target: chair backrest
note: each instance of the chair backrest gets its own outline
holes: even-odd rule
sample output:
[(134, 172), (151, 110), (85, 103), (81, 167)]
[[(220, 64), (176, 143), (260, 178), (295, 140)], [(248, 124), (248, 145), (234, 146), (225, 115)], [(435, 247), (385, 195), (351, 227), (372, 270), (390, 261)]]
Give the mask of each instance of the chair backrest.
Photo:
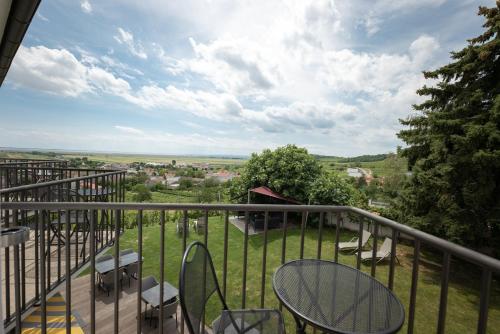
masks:
[(386, 237), (383, 243), (380, 248), (379, 253), (384, 253), (382, 254), (386, 255), (391, 253), (392, 243), (392, 239)]
[[(108, 272), (102, 275), (101, 274), (102, 283), (105, 285), (109, 286), (113, 286), (114, 284), (114, 270), (112, 270)], [(118, 271), (118, 276), (120, 280), (123, 274), (123, 268), (119, 268)]]
[(149, 289), (159, 284), (153, 276), (149, 276), (144, 278), (143, 278), (141, 282), (142, 291), (148, 290)]
[(164, 309), (163, 314), (165, 317), (168, 317), (175, 314), (177, 312), (178, 304), (179, 306), (179, 301), (177, 298), (174, 302), (164, 305)]
[(199, 217), (197, 220), (198, 227), (199, 226), (203, 227), (206, 226), (206, 221), (205, 216), (201, 216), (203, 217)]
[(95, 260), (96, 262), (97, 263), (102, 262), (113, 259), (113, 256), (109, 254), (105, 255), (104, 255), (100, 257)]
[(138, 273), (139, 263), (137, 262), (130, 264), (126, 266), (128, 276), (129, 275), (133, 275)]
[(370, 238), (371, 236), (371, 233), (369, 231), (363, 230), (362, 237), (362, 244), (364, 247)]
[(219, 287), (216, 275), (211, 257), (205, 245), (200, 242), (196, 241), (189, 245), (184, 254), (182, 262), (179, 283), (179, 294), (181, 307), (186, 320), (186, 324), (191, 334), (199, 334), (205, 332), (200, 327), (204, 314), (206, 303), (215, 291), (223, 305), (223, 309), (228, 309)]
[(134, 253), (134, 250), (132, 249), (124, 249), (126, 250), (120, 251), (120, 256), (122, 256), (128, 254)]

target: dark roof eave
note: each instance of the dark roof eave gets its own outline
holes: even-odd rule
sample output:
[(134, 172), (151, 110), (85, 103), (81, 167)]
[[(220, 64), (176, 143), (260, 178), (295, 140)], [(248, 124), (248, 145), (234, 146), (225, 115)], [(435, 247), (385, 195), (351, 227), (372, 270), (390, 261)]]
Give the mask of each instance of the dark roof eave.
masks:
[(4, 81), (13, 59), (22, 41), (36, 11), (41, 1), (42, 0), (24, 0), (22, 1), (13, 1), (10, 10), (0, 45), (0, 87)]

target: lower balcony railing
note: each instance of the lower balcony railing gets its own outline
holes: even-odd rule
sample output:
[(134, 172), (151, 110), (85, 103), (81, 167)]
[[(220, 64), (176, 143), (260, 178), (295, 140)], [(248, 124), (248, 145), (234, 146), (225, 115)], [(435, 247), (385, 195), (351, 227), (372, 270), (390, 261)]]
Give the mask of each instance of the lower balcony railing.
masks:
[[(412, 333), (420, 328), (416, 322), (416, 311), (419, 286), (419, 270), (425, 253), (429, 248), (437, 262), (437, 286), (435, 332), (446, 333), (445, 325), (463, 316), (448, 312), (448, 295), (452, 260), (462, 263), (480, 276), (479, 299), (477, 303), (474, 330), (478, 333), (487, 333), (488, 315), (495, 275), (500, 274), (500, 261), (401, 224), (357, 208), (334, 206), (275, 205), (107, 203), (62, 203), (10, 202), (1, 204), (2, 215), (16, 217), (11, 225), (23, 225), (22, 212), (35, 212), (31, 244), (3, 250), (2, 273), (4, 328), (20, 333), (23, 319), (33, 312), (35, 306), (40, 305), (42, 334), (47, 332), (47, 299), (59, 290), (65, 295), (66, 330), (71, 331), (72, 314), (77, 298), (74, 284), (88, 284), (87, 306), (80, 312), (88, 315), (86, 331), (93, 333), (111, 329), (115, 332), (143, 332), (146, 325), (143, 316), (144, 308), (141, 298), (141, 283), (126, 301), (120, 292), (119, 259), (114, 257), (114, 289), (110, 300), (96, 308), (96, 298), (99, 294), (96, 267), (96, 260), (104, 250), (118, 255), (124, 244), (137, 250), (139, 260), (137, 278), (139, 283), (146, 272), (157, 271), (160, 283), (170, 276), (171, 284), (176, 285), (180, 259), (190, 240), (197, 239), (208, 245), (214, 257), (223, 293), (232, 307), (281, 307), (270, 291), (270, 277), (276, 266), (294, 258), (314, 257), (340, 262), (348, 257), (339, 252), (339, 242), (347, 237), (357, 236), (358, 249), (364, 248), (363, 231), (370, 231), (372, 254), (375, 258), (385, 236), (391, 239), (390, 254), (383, 262), (373, 261), (363, 264), (361, 252), (351, 256), (352, 261), (348, 264), (367, 272), (392, 290), (400, 283), (410, 291), (396, 291), (397, 295), (407, 292), (405, 331)], [(406, 261), (408, 276), (402, 276), (397, 256), (399, 247), (404, 247), (412, 260)], [(188, 235), (189, 223), (194, 216), (205, 222), (201, 234)], [(34, 280), (27, 281), (27, 262), (33, 251)], [(155, 240), (148, 233), (145, 237), (146, 219), (156, 225)], [(88, 223), (76, 227), (71, 223), (72, 215), (84, 217)], [(100, 223), (104, 213), (113, 211), (113, 221), (104, 225)], [(165, 319), (161, 318), (156, 331), (163, 332)], [(181, 316), (179, 331), (183, 333), (185, 329)], [(79, 275), (85, 269), (91, 277)], [(405, 277), (409, 277), (409, 282), (397, 282)], [(49, 225), (56, 215), (56, 225)], [(166, 230), (177, 236), (165, 235)], [(100, 316), (108, 318), (104, 324)], [(417, 319), (426, 323), (430, 319)], [(176, 230), (169, 227), (176, 223)], [(260, 232), (257, 238), (252, 234)]]

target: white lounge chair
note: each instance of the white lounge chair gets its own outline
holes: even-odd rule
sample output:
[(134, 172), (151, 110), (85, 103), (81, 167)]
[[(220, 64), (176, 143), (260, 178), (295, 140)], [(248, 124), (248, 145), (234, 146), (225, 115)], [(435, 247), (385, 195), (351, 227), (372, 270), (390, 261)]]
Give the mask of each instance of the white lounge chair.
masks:
[(205, 217), (201, 217), (195, 220), (194, 220), (193, 224), (194, 230), (198, 233), (202, 232), (203, 233), (206, 228), (206, 221)]
[[(339, 242), (338, 247), (340, 251), (346, 251), (348, 250), (357, 251), (359, 246), (359, 238), (355, 237), (350, 240), (351, 241), (345, 242)], [(361, 249), (363, 249), (368, 242), (371, 236), (371, 234), (369, 231), (363, 230), (362, 237), (361, 245)]]
[[(372, 261), (377, 260), (377, 263), (387, 258), (391, 255), (392, 241), (392, 239), (386, 237), (383, 243), (380, 248), (376, 253), (375, 257), (373, 257), (373, 250), (361, 252), (361, 260), (364, 261)], [(399, 264), (399, 261), (397, 257), (396, 258), (396, 259)]]

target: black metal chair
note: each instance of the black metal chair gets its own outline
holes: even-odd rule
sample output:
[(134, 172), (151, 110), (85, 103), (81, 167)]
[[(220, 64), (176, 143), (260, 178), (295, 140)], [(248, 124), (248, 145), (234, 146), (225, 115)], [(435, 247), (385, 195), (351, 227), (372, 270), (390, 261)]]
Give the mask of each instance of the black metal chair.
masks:
[(200, 334), (205, 332), (201, 326), (205, 311), (206, 305), (212, 295), (216, 293), (222, 305), (222, 315), (213, 322), (213, 333), (236, 333), (240, 334), (245, 333), (266, 333), (281, 334), (285, 332), (283, 319), (280, 311), (269, 309), (258, 309), (238, 310), (230, 311), (220, 289), (211, 257), (208, 250), (205, 245), (200, 242), (196, 241), (189, 245), (184, 254), (181, 266), (179, 285), (179, 296), (182, 311), (185, 317), (187, 328), (191, 334)]

